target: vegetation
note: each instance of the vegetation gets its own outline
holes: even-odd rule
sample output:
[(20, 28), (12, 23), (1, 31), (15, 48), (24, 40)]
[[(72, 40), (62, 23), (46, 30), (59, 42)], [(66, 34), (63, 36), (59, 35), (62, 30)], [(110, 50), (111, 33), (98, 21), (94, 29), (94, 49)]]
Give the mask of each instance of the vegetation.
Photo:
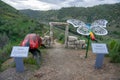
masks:
[(65, 34), (61, 33), (58, 37), (58, 41), (63, 44), (65, 40)]
[(111, 40), (108, 45), (109, 49), (109, 54), (111, 61), (111, 62), (116, 63), (120, 63), (120, 42), (116, 40)]
[(27, 58), (25, 58), (24, 61), (25, 64), (30, 64), (34, 65), (37, 64), (35, 59), (31, 57)]

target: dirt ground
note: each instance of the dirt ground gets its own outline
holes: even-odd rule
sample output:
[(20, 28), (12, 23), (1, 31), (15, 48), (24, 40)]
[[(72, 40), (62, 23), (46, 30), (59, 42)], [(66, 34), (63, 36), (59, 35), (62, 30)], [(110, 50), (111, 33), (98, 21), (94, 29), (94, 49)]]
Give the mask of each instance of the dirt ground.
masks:
[(44, 56), (43, 54), (43, 62), (41, 66), (38, 70), (30, 71), (32, 70), (26, 69), (28, 68), (27, 66), (25, 71), (26, 72), (21, 73), (17, 73), (15, 70), (15, 68), (10, 68), (1, 73), (0, 74), (0, 80), (120, 80), (120, 64), (114, 64), (109, 62), (109, 58), (105, 58), (104, 61), (104, 63), (102, 69), (96, 69), (94, 68), (96, 55), (91, 52), (93, 51), (89, 51), (88, 58), (85, 59), (85, 50), (79, 49), (78, 50), (74, 49), (67, 49), (63, 47), (64, 46), (58, 43), (57, 43), (52, 47), (54, 48), (47, 49), (46, 48), (47, 52)]

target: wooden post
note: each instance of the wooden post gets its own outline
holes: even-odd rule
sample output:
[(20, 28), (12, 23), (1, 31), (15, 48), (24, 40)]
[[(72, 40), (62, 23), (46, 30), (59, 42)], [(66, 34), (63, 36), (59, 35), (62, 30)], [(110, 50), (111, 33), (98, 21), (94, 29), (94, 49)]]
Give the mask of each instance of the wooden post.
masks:
[(51, 22), (50, 25), (50, 36), (51, 40), (50, 44), (51, 46), (54, 42), (53, 35), (53, 26)]
[(68, 35), (69, 25), (67, 25), (65, 31), (65, 47), (69, 46), (68, 45)]

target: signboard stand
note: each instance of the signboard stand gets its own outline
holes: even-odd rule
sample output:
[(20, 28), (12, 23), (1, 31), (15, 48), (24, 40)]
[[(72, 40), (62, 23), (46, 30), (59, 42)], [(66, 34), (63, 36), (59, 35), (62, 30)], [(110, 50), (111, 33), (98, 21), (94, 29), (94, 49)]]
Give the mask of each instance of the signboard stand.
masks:
[(96, 57), (95, 68), (97, 69), (102, 68), (104, 57), (105, 54), (108, 54), (108, 52), (106, 44), (100, 43), (92, 43), (92, 49), (93, 53), (97, 54), (96, 55)]
[(16, 71), (19, 72), (24, 72), (24, 67), (23, 58), (28, 56), (29, 47), (24, 47), (18, 46), (14, 46), (11, 53), (11, 57), (14, 57), (14, 59), (16, 66)]
[(104, 58), (104, 54), (99, 54), (95, 55), (98, 57), (96, 57), (95, 68), (97, 68), (97, 69), (102, 67)]
[(19, 72), (24, 72), (24, 67), (23, 58), (21, 57), (15, 57), (14, 60), (16, 64), (16, 71)]

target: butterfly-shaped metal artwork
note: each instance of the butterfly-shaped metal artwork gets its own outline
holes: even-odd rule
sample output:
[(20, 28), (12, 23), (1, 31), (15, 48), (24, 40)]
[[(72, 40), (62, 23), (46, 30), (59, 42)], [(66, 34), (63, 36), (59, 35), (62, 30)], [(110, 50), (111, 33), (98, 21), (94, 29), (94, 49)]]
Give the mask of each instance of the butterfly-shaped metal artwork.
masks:
[(108, 21), (104, 19), (96, 20), (90, 25), (92, 26), (88, 26), (82, 21), (74, 19), (70, 19), (66, 21), (68, 22), (66, 23), (69, 23), (73, 25), (74, 27), (78, 27), (77, 30), (78, 33), (82, 35), (90, 35), (92, 32), (97, 35), (105, 35), (109, 32), (105, 29), (106, 27), (106, 23), (107, 25)]

